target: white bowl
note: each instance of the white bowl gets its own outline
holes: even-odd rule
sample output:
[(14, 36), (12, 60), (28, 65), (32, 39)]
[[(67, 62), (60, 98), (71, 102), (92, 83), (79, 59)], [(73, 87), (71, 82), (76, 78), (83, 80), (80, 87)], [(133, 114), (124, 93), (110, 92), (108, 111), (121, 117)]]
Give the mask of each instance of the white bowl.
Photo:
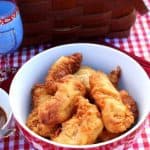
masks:
[(1, 129), (2, 129), (6, 128), (9, 124), (12, 116), (12, 113), (11, 108), (9, 102), (9, 97), (7, 93), (2, 89), (0, 87), (0, 106), (4, 111), (6, 113), (7, 119), (6, 123), (3, 125)]
[[(37, 55), (23, 65), (14, 78), (11, 85), (10, 92), (10, 102), (12, 110), (18, 126), (24, 135), (28, 140), (31, 143), (38, 149), (43, 149), (47, 146), (57, 148), (61, 147), (68, 148), (90, 148), (94, 149), (100, 147), (109, 147), (111, 148), (120, 146), (120, 143), (132, 143), (132, 142), (141, 129), (144, 122), (149, 112), (150, 106), (150, 82), (149, 78), (141, 66), (135, 61), (130, 57), (123, 53), (112, 48), (100, 45), (95, 44), (81, 43), (71, 44), (59, 46), (52, 48)], [(83, 64), (88, 65), (96, 69), (100, 69), (108, 73), (114, 68), (119, 65), (122, 69), (122, 74), (120, 82), (120, 87), (125, 89), (129, 92), (131, 96), (133, 96), (136, 101), (138, 105), (139, 113), (139, 117), (137, 122), (135, 126), (121, 136), (105, 142), (89, 145), (79, 146), (60, 144), (46, 139), (39, 136), (31, 131), (25, 124), (26, 120), (31, 108), (31, 89), (34, 84), (39, 82), (43, 82), (49, 68), (60, 56), (65, 55), (69, 55), (77, 52), (83, 53)]]

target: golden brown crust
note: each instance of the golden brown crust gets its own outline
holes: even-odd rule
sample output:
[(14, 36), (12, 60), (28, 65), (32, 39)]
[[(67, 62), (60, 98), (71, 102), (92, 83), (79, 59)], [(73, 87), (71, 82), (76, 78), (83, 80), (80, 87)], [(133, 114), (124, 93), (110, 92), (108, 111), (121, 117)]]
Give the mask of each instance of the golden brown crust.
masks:
[(52, 96), (51, 101), (48, 101), (42, 104), (39, 109), (39, 115), (41, 122), (48, 124), (54, 124), (61, 123), (64, 121), (65, 121), (70, 118), (73, 112), (74, 104), (76, 100), (76, 96), (82, 95), (86, 95), (85, 94), (86, 91), (84, 86), (81, 81), (80, 81), (72, 75), (67, 75), (59, 81), (57, 87), (58, 85), (57, 91), (53, 97)]
[(96, 72), (97, 71), (92, 68), (87, 66), (81, 66), (79, 70), (74, 74), (81, 82), (82, 80), (83, 85), (84, 84), (88, 91), (88, 93), (90, 89), (89, 78), (92, 74)]
[(103, 122), (105, 127), (109, 132), (114, 133), (121, 133), (125, 131), (129, 128), (131, 127), (131, 126), (134, 122), (134, 118), (133, 114), (127, 106), (123, 104), (119, 91), (116, 90), (113, 86), (106, 74), (102, 72), (98, 72), (94, 74), (93, 74), (90, 79), (91, 90), (91, 94), (99, 108), (101, 109)]
[(94, 104), (90, 104), (88, 100), (81, 96), (80, 95), (77, 99), (77, 104), (76, 102), (77, 110), (77, 111), (72, 118), (68, 120), (62, 124), (62, 129), (59, 135), (55, 138), (53, 140), (57, 142), (65, 144), (80, 145), (91, 144), (95, 142), (98, 136), (102, 131), (103, 127), (103, 124), (101, 119), (100, 114), (97, 108)]
[(32, 95), (31, 93), (32, 97), (32, 105), (33, 109), (36, 108), (42, 103), (48, 100), (50, 100), (51, 96), (52, 95), (49, 95), (44, 84), (35, 84), (33, 88), (32, 89)]
[(50, 68), (47, 75), (45, 82), (47, 89), (50, 94), (54, 94), (56, 92), (57, 88), (57, 87), (55, 82), (57, 81), (66, 75), (75, 73), (80, 67), (82, 59), (82, 55), (79, 53), (75, 53), (75, 54), (68, 56), (63, 56), (58, 59)]
[(27, 119), (26, 124), (31, 130), (41, 136), (48, 138), (51, 138), (49, 137), (55, 134), (55, 130), (56, 130), (55, 126), (52, 126), (44, 124), (39, 121), (38, 114), (38, 109), (33, 109), (31, 113), (29, 115)]
[(102, 100), (101, 99), (101, 103), (103, 103), (103, 105), (101, 107), (102, 112), (102, 116), (103, 122), (106, 128), (109, 132), (116, 133), (121, 133), (125, 131), (133, 125), (134, 121), (134, 117), (132, 112), (120, 101), (115, 100), (117, 99), (106, 97), (108, 98), (106, 98)]
[(39, 135), (50, 139), (63, 144), (80, 145), (90, 144), (109, 140), (119, 135), (130, 128), (135, 122), (137, 118), (138, 114), (137, 106), (135, 102), (131, 96), (124, 90), (118, 92), (118, 84), (120, 77), (121, 71), (120, 67), (117, 67), (108, 74), (108, 75), (101, 71), (97, 71), (87, 66), (81, 66), (82, 56), (80, 53), (76, 53), (70, 56), (64, 56), (58, 59), (52, 66), (49, 70), (44, 83), (40, 84), (35, 84), (32, 89), (32, 102), (33, 106), (32, 110), (27, 119), (26, 124), (31, 130)]
[(91, 92), (94, 98), (96, 92), (103, 94), (103, 95), (107, 95), (117, 98), (115, 99), (120, 99), (120, 96), (117, 90), (113, 85), (108, 78), (108, 77), (104, 72), (100, 71), (98, 72), (97, 72), (90, 77), (90, 80)]
[(133, 114), (136, 122), (137, 119), (138, 117), (138, 108), (136, 103), (134, 99), (132, 99), (134, 98), (130, 96), (127, 91), (123, 90), (121, 91), (120, 92), (121, 98), (123, 103), (128, 107)]

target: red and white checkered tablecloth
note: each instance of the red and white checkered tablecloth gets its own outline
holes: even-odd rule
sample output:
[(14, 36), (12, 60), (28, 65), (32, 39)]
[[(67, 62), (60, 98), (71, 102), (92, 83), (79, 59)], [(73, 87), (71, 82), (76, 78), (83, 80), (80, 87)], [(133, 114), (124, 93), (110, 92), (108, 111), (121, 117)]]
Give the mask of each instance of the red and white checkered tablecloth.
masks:
[[(138, 56), (139, 56), (150, 62), (150, 12), (143, 16), (137, 15), (136, 23), (135, 24), (132, 28), (130, 37), (128, 39), (126, 38), (120, 39), (114, 38), (116, 39), (110, 39), (106, 38), (105, 41), (106, 42), (128, 52), (131, 52)], [(1, 68), (10, 67), (18, 67), (22, 66), (25, 62), (35, 55), (50, 47), (52, 45), (46, 45), (44, 46), (32, 47), (28, 48), (24, 48), (16, 52), (9, 54), (4, 55), (0, 55), (0, 70)], [(26, 150), (31, 149), (29, 150), (34, 150), (34, 149), (25, 139), (18, 129), (17, 129), (15, 133), (8, 138), (2, 139), (0, 139), (0, 150)], [(144, 150), (149, 150), (150, 148), (150, 116), (149, 114), (146, 121), (144, 126), (143, 131), (133, 143), (129, 150), (139, 150), (137, 149)], [(150, 7), (150, 0), (144, 0), (149, 9)], [(16, 127), (14, 120), (13, 118), (11, 122), (11, 127)]]

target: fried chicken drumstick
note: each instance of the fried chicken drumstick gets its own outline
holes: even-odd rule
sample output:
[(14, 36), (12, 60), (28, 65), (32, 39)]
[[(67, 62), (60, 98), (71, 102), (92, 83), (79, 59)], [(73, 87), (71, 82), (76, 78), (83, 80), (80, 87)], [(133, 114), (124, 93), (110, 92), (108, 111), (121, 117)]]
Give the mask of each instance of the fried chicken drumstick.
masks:
[(62, 128), (60, 134), (55, 138), (51, 140), (53, 140), (60, 143), (67, 144), (76, 145), (80, 145), (91, 144), (95, 142), (99, 134), (102, 132), (103, 128), (103, 124), (101, 118), (100, 113), (97, 108), (94, 104), (89, 103), (88, 99), (83, 98), (85, 97), (79, 96), (76, 104), (77, 110), (77, 111), (73, 116), (72, 118), (63, 123), (62, 124)]
[(131, 127), (131, 126), (134, 122), (134, 116), (131, 110), (122, 102), (120, 94), (113, 85), (106, 74), (100, 71), (91, 76), (90, 78), (91, 94), (93, 97), (97, 106), (101, 109), (103, 122), (105, 127), (109, 132), (116, 133), (121, 133), (125, 131), (129, 128)]
[(57, 81), (66, 75), (75, 73), (80, 67), (82, 60), (82, 55), (79, 53), (75, 53), (75, 54), (68, 56), (63, 56), (58, 59), (50, 68), (46, 77), (45, 84), (47, 89), (50, 94), (54, 94), (55, 93), (57, 89), (56, 82)]

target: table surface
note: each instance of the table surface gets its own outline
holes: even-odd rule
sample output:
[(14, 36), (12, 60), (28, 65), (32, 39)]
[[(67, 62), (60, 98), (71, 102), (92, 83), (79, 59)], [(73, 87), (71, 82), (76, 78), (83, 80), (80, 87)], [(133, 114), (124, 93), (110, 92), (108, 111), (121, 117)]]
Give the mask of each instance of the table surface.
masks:
[[(115, 46), (125, 51), (134, 53), (136, 55), (141, 57), (150, 62), (150, 12), (145, 15), (142, 16), (138, 14), (137, 17), (135, 25), (133, 26), (131, 30), (131, 34), (129, 38), (117, 39), (118, 38), (112, 39), (108, 39), (107, 37), (104, 41)], [(50, 47), (51, 45), (49, 44), (47, 45), (41, 45), (37, 47), (24, 48), (16, 52), (10, 54), (4, 55), (0, 55), (0, 68), (7, 67), (19, 67), (23, 65), (24, 63), (35, 55)], [(34, 148), (30, 145), (28, 143), (18, 129), (15, 133), (8, 138), (2, 139), (0, 139), (0, 150), (15, 150), (19, 149), (24, 150), (31, 149), (29, 150), (34, 150)], [(141, 149), (146, 150), (150, 149), (150, 116), (149, 114), (145, 123), (143, 131), (133, 143), (129, 150), (134, 150), (138, 149), (143, 150)], [(12, 119), (10, 127), (16, 127), (14, 119)], [(150, 7), (150, 0), (144, 0), (149, 9)]]

